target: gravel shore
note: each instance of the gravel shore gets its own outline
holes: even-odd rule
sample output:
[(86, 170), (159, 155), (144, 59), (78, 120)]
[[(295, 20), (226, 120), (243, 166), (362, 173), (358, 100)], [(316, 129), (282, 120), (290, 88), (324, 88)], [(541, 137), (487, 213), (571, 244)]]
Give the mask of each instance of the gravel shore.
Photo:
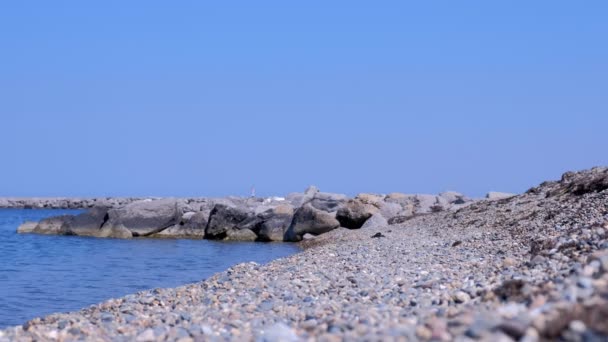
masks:
[(454, 212), (442, 212), (416, 216), (398, 224), (351, 230), (341, 228), (300, 243), (304, 249), (301, 253), (263, 265), (252, 263), (241, 264), (201, 282), (171, 289), (155, 289), (108, 301), (73, 313), (55, 314), (0, 331), (0, 341), (35, 340), (196, 341), (200, 340), (269, 341), (332, 341), (355, 340), (379, 341), (434, 340), (541, 341), (545, 340), (608, 341), (608, 169), (597, 168), (589, 171), (565, 174), (560, 181), (544, 183), (522, 195), (494, 201), (481, 201)]

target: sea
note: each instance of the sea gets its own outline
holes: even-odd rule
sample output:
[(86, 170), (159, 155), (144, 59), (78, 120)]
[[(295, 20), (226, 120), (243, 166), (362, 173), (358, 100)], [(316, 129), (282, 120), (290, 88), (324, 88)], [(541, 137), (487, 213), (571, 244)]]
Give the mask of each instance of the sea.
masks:
[(33, 209), (0, 209), (0, 328), (22, 324), (31, 319), (56, 312), (71, 312), (110, 299), (148, 289), (174, 287), (203, 280), (238, 263), (247, 262), (267, 263), (275, 259), (291, 255), (300, 250), (296, 245), (287, 243), (232, 242), (178, 239), (109, 239), (85, 237), (26, 234), (16, 234), (17, 226), (26, 221), (35, 221), (52, 216), (66, 214), (79, 214), (79, 210)]

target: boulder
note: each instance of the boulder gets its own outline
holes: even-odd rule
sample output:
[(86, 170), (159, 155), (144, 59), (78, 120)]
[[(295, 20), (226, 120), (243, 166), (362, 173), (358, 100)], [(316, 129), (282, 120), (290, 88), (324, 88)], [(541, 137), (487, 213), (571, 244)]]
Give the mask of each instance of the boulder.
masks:
[(65, 227), (65, 223), (74, 216), (68, 215), (63, 215), (61, 216), (57, 216), (48, 218), (41, 220), (31, 232), (34, 233), (43, 234), (67, 235), (69, 231)]
[(163, 230), (154, 235), (154, 237), (173, 238), (186, 238), (203, 239), (205, 236), (205, 231), (210, 213), (209, 211), (202, 211), (198, 212), (189, 212), (184, 214), (180, 223)]
[(288, 229), (292, 221), (294, 215), (294, 211), (292, 205), (280, 205), (260, 215), (263, 220), (258, 233), (258, 238), (263, 241), (283, 241), (286, 230)]
[(108, 214), (109, 208), (105, 207), (94, 207), (84, 213), (75, 216), (67, 220), (64, 227), (69, 234), (81, 236), (93, 236), (100, 237), (102, 235), (101, 229), (103, 225), (108, 219)]
[(124, 239), (133, 237), (133, 233), (122, 224), (116, 225), (104, 225), (101, 229), (99, 235), (96, 237), (115, 238), (119, 238)]
[(357, 229), (362, 227), (365, 222), (374, 214), (378, 212), (378, 208), (370, 204), (366, 204), (357, 199), (352, 199), (354, 200), (349, 200), (346, 204), (337, 211), (336, 218), (340, 223), (341, 226), (351, 229)]
[(292, 221), (289, 227), (285, 233), (284, 240), (287, 241), (298, 241), (302, 240), (302, 236), (307, 233), (318, 235), (332, 230), (340, 226), (340, 222), (335, 218), (335, 214), (329, 213), (315, 208), (309, 202), (298, 209), (295, 213)]
[(414, 207), (417, 202), (416, 195), (410, 195), (399, 193), (391, 193), (385, 197), (384, 201), (387, 203), (396, 203), (400, 205), (406, 211), (410, 210), (413, 215)]
[(17, 230), (18, 233), (32, 233), (35, 231), (34, 230), (38, 224), (38, 222), (28, 221), (20, 225)]
[[(386, 202), (382, 201), (384, 202), (380, 202), (378, 206), (381, 214), (384, 218), (389, 219), (396, 216), (403, 215), (411, 215), (412, 209), (408, 210), (403, 208), (399, 203), (390, 202)], [(409, 208), (413, 208), (413, 205), (409, 205), (408, 209)]]
[(131, 232), (133, 236), (148, 236), (159, 232), (180, 222), (184, 209), (184, 203), (175, 199), (162, 199), (158, 200), (143, 200), (134, 202), (118, 208), (112, 209), (108, 211), (108, 220), (105, 225), (117, 227), (121, 225)]
[(364, 193), (360, 193), (354, 198), (365, 204), (369, 204), (378, 207), (384, 202), (384, 197), (386, 196), (381, 195)]
[(224, 240), (231, 241), (255, 241), (257, 238), (257, 236), (252, 230), (248, 229), (231, 229), (226, 232), (226, 235), (224, 239)]
[(416, 194), (415, 197), (415, 202), (414, 209), (415, 213), (419, 214), (424, 213), (429, 213), (443, 210), (443, 208), (438, 201), (438, 197), (434, 195), (422, 194)]
[(216, 204), (210, 214), (208, 223), (205, 230), (205, 237), (213, 239), (222, 239), (226, 237), (228, 231), (237, 229), (248, 229), (260, 223), (257, 218), (247, 207), (239, 206), (239, 207), (222, 204)]
[(389, 225), (387, 219), (380, 213), (375, 213), (375, 214), (371, 216), (368, 220), (367, 219), (361, 228), (362, 229), (371, 228), (384, 227)]
[(452, 191), (447, 191), (439, 194), (438, 197), (444, 200), (451, 205), (459, 205), (464, 204), (469, 201), (470, 201), (466, 196), (460, 193)]
[(486, 195), (486, 199), (491, 200), (495, 200), (504, 199), (516, 196), (517, 195), (512, 193), (498, 192), (488, 192)]
[(347, 195), (321, 192), (317, 192), (314, 197), (309, 203), (315, 208), (327, 212), (336, 212), (345, 204), (348, 199)]

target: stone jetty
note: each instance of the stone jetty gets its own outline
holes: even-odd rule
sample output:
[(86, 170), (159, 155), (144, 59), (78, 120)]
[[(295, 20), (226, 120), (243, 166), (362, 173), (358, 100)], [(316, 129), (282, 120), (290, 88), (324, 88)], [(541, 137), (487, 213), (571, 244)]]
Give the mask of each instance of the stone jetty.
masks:
[(0, 202), (0, 206), (26, 208), (80, 208), (89, 210), (79, 215), (66, 215), (48, 218), (38, 222), (26, 222), (17, 229), (19, 233), (53, 234), (116, 238), (151, 237), (208, 239), (242, 241), (300, 241), (306, 236), (315, 236), (342, 227), (353, 229), (380, 223), (399, 222), (420, 214), (443, 211), (454, 211), (471, 204), (475, 201), (457, 192), (447, 192), (436, 195), (412, 195), (393, 193), (388, 195), (360, 194), (353, 198), (341, 194), (322, 192), (312, 185), (304, 193), (291, 193), (285, 197), (255, 198), (228, 197), (224, 198), (146, 198), (62, 199), (5, 199)]

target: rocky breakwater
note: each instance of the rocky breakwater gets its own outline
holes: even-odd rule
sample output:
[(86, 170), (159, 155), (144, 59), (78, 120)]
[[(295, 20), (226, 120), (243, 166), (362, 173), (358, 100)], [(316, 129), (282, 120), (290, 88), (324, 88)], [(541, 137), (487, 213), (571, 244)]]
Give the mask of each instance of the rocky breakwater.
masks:
[(65, 215), (48, 218), (38, 222), (26, 222), (17, 229), (19, 233), (53, 234), (119, 238), (148, 237), (186, 238), (243, 241), (300, 241), (340, 228), (356, 229), (403, 222), (417, 215), (448, 210), (456, 210), (475, 202), (463, 195), (455, 192), (447, 192), (436, 195), (410, 195), (394, 193), (388, 195), (360, 194), (353, 198), (340, 194), (321, 192), (315, 187), (309, 187), (304, 193), (291, 193), (284, 198), (240, 198), (236, 197), (185, 199), (168, 198), (160, 199), (131, 199), (124, 201), (102, 202), (79, 215)]
[(33, 209), (85, 209), (99, 206), (114, 207), (123, 205), (140, 200), (143, 198), (131, 197), (109, 197), (87, 198), (52, 197), (46, 198), (39, 197), (41, 198), (32, 197), (28, 198), (8, 197), (6, 198), (0, 198), (0, 208)]

